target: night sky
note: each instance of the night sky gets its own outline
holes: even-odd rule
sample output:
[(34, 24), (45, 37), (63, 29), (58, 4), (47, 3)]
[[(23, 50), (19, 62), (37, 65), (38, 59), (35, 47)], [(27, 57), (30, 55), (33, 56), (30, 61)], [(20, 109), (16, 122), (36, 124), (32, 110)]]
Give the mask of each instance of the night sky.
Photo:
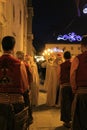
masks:
[(70, 25), (71, 25), (78, 15), (77, 12), (76, 4), (75, 4), (74, 0), (32, 0), (33, 10), (34, 8), (33, 25), (33, 29), (32, 29), (34, 37), (33, 44), (37, 51), (39, 51), (43, 50), (45, 43), (50, 42), (57, 42), (56, 38), (58, 34), (62, 33), (67, 30), (67, 27), (68, 29)]

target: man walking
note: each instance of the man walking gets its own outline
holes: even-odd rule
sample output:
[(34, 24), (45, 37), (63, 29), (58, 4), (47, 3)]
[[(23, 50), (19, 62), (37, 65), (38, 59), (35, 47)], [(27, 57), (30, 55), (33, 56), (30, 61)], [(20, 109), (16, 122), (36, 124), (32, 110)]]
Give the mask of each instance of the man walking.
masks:
[(77, 56), (76, 56), (72, 62), (71, 67), (70, 78), (72, 89), (73, 92), (75, 96), (74, 95), (74, 100), (72, 106), (73, 107), (72, 110), (73, 117), (71, 118), (73, 118), (72, 125), (72, 130), (87, 130), (87, 37), (83, 37), (81, 43), (81, 48), (82, 54), (80, 54)]
[(71, 126), (71, 108), (73, 97), (72, 91), (70, 83), (70, 75), (71, 61), (70, 62), (71, 58), (71, 55), (69, 51), (64, 52), (64, 56), (63, 54), (65, 61), (64, 62), (60, 64), (60, 70), (57, 72), (60, 72), (59, 76), (60, 78), (60, 86), (61, 92), (60, 90), (61, 94), (60, 102), (61, 104), (61, 121), (65, 122), (64, 123), (63, 125), (66, 127), (70, 128)]
[[(25, 104), (23, 94), (27, 92), (29, 88), (28, 82), (27, 75), (25, 67), (26, 66), (13, 56), (15, 44), (15, 38), (11, 36), (5, 36), (2, 40), (2, 45), (3, 53), (1, 57), (0, 55), (0, 129), (3, 130), (27, 130), (26, 121), (28, 117), (27, 112), (25, 108)], [(22, 112), (23, 110), (23, 114)], [(21, 114), (18, 114), (19, 113)]]

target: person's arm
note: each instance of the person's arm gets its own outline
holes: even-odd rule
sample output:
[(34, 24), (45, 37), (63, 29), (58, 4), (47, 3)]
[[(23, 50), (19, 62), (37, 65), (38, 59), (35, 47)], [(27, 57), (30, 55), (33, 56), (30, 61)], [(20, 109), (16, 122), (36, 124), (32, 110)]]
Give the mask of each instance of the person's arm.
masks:
[(60, 78), (61, 68), (59, 63), (58, 65), (58, 74), (57, 72), (58, 76), (58, 80), (60, 86)]
[(26, 69), (28, 78), (28, 81), (30, 89), (31, 89), (31, 84), (33, 81), (33, 76), (30, 68), (28, 64), (25, 64)]
[(22, 80), (21, 78), (22, 81), (24, 92), (28, 90), (29, 90), (29, 86), (27, 73), (26, 70), (25, 65), (22, 61), (21, 64), (20, 68), (21, 72), (21, 76)]
[(79, 63), (79, 61), (77, 57), (75, 57), (71, 64), (70, 75), (70, 81), (73, 93), (75, 93), (77, 88), (76, 83), (76, 71), (78, 67)]

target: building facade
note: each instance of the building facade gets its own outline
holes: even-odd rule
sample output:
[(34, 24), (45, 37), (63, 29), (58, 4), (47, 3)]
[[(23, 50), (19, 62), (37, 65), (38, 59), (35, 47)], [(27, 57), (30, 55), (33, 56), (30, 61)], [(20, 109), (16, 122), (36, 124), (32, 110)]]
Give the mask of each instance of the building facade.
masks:
[(50, 49), (54, 48), (58, 48), (63, 50), (64, 51), (70, 51), (73, 57), (74, 56), (75, 56), (81, 53), (81, 49), (80, 44), (73, 44), (67, 43), (68, 44), (63, 43), (65, 44), (61, 43), (63, 44), (59, 43), (61, 44), (57, 43), (59, 44), (52, 43), (54, 44), (50, 43), (52, 44), (48, 43), (45, 45), (45, 49), (51, 48)]
[[(0, 43), (3, 36), (10, 35), (14, 36), (16, 40), (16, 44), (15, 51), (24, 51), (26, 53), (31, 54), (33, 53), (29, 52), (28, 51), (29, 46), (32, 46), (32, 38), (31, 40), (30, 38), (31, 42), (30, 44), (27, 39), (28, 37), (28, 28), (31, 28), (30, 31), (31, 31), (30, 34), (32, 34), (32, 21), (31, 13), (28, 14), (28, 12), (27, 1), (30, 1), (28, 0), (0, 0)], [(31, 20), (30, 21), (30, 22), (27, 21)], [(1, 46), (0, 49), (1, 51)], [(32, 52), (32, 49), (31, 50)]]
[(28, 54), (31, 54), (29, 55), (33, 56), (34, 48), (32, 44), (33, 37), (32, 30), (32, 19), (34, 15), (32, 4), (32, 0), (27, 0), (27, 9), (28, 13), (27, 26), (27, 50), (26, 50)]

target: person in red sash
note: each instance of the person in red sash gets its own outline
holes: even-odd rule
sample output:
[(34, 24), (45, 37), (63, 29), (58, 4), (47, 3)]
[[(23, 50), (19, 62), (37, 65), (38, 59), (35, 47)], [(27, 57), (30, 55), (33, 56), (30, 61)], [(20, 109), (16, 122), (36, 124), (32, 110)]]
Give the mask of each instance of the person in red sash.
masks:
[[(22, 119), (22, 118), (24, 115), (24, 118), (28, 115), (25, 115), (25, 114), (21, 117), (21, 122), (22, 124), (19, 126), (14, 124), (18, 122), (13, 121), (15, 120), (14, 115), (15, 115), (21, 112), (25, 108), (25, 104), (23, 95), (28, 91), (29, 87), (27, 75), (25, 65), (19, 60), (13, 56), (14, 49), (15, 45), (15, 38), (12, 36), (5, 36), (2, 40), (2, 45), (3, 53), (0, 57), (0, 129), (3, 130), (22, 130), (22, 129), (24, 130), (24, 126), (25, 128), (25, 130), (27, 129), (27, 127), (25, 127), (25, 124), (23, 124)], [(20, 123), (19, 119), (18, 117), (18, 120)], [(23, 119), (24, 120), (26, 119)]]
[(83, 37), (81, 43), (81, 49), (82, 53), (77, 55), (73, 60), (71, 66), (70, 76), (70, 80), (72, 88), (72, 90), (74, 94), (74, 100), (72, 106), (72, 130), (86, 130), (87, 128), (87, 35)]
[(60, 76), (59, 75), (60, 79), (59, 77), (60, 82), (60, 86), (61, 92), (60, 90), (61, 94), (60, 102), (61, 106), (60, 108), (61, 110), (61, 121), (65, 122), (62, 124), (66, 127), (70, 128), (71, 126), (71, 109), (73, 97), (73, 95), (70, 83), (70, 75), (71, 61), (71, 53), (69, 51), (65, 51), (63, 56), (64, 56), (65, 61), (64, 62), (60, 64), (60, 68), (58, 72), (61, 74), (59, 74)]

